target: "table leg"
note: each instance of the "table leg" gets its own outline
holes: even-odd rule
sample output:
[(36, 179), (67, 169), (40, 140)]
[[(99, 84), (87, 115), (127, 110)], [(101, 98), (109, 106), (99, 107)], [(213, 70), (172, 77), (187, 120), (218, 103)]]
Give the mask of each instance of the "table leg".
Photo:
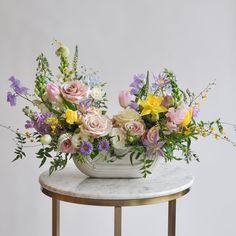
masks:
[(60, 234), (60, 201), (53, 198), (52, 199), (52, 236), (59, 236)]
[(122, 214), (122, 208), (120, 206), (116, 206), (115, 208), (114, 221), (114, 236), (121, 236), (121, 230)]
[(168, 236), (175, 236), (176, 234), (176, 200), (173, 200), (168, 202)]

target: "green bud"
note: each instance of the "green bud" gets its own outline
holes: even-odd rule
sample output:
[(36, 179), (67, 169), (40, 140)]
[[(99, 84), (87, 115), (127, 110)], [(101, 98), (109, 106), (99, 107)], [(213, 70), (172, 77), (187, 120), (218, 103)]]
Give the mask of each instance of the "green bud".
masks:
[(128, 136), (128, 138), (127, 138), (130, 143), (134, 142), (135, 138), (132, 136)]
[(69, 55), (69, 50), (66, 46), (62, 46), (60, 47), (56, 50), (56, 54), (59, 58), (61, 56), (64, 57), (68, 57)]
[(152, 122), (156, 122), (159, 118), (159, 115), (157, 114), (153, 115), (152, 114), (151, 120)]
[(35, 87), (34, 91), (36, 95), (39, 95), (39, 90), (36, 88)]

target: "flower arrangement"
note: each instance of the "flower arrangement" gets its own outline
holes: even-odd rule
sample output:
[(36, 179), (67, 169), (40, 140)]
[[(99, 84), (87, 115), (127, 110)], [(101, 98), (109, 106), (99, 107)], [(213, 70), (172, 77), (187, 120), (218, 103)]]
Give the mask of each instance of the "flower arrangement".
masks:
[[(25, 125), (26, 133), (6, 127), (16, 134), (16, 146), (15, 153), (17, 157), (13, 160), (21, 159), (26, 156), (24, 149), (28, 142), (39, 148), (35, 157), (41, 160), (40, 167), (49, 159), (51, 165), (49, 169), (50, 174), (57, 170), (62, 169), (66, 166), (68, 160), (73, 156), (82, 163), (86, 158), (94, 158), (101, 154), (106, 162), (114, 161), (129, 153), (131, 166), (134, 160), (140, 160), (143, 164), (141, 170), (144, 177), (151, 173), (149, 169), (155, 159), (161, 157), (168, 161), (184, 159), (188, 162), (193, 159), (198, 160), (198, 156), (191, 150), (191, 141), (201, 136), (205, 137), (210, 135), (230, 142), (235, 145), (224, 133), (223, 124), (220, 119), (210, 122), (196, 121), (200, 108), (199, 99), (204, 99), (209, 91), (215, 83), (211, 83), (197, 96), (189, 90), (184, 91), (178, 86), (176, 78), (172, 71), (166, 69), (158, 75), (148, 73), (135, 75), (130, 86), (130, 91), (122, 91), (119, 95), (119, 102), (123, 110), (110, 119), (106, 114), (107, 110), (106, 104), (107, 100), (104, 90), (105, 83), (99, 81), (97, 73), (89, 72), (82, 66), (78, 70), (78, 48), (76, 47), (72, 63), (69, 62), (69, 51), (67, 47), (58, 41), (58, 47), (56, 53), (60, 60), (58, 76), (54, 76), (51, 72), (47, 58), (42, 54), (37, 58), (38, 66), (35, 81), (34, 93), (30, 93), (28, 88), (24, 87), (13, 75), (10, 79), (12, 92), (7, 92), (7, 100), (11, 106), (15, 106), (17, 97), (27, 100), (33, 107), (25, 106), (23, 111), (27, 118)], [(151, 76), (154, 82), (149, 81)]]

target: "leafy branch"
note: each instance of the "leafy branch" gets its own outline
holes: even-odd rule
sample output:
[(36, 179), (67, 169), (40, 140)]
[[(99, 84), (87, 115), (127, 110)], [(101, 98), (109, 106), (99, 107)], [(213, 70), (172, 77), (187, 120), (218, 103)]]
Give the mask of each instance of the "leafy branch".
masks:
[(25, 137), (24, 138), (22, 134), (17, 131), (16, 134), (16, 146), (15, 151), (14, 153), (16, 154), (16, 158), (12, 160), (14, 161), (13, 162), (19, 159), (23, 159), (21, 158), (26, 157), (26, 155), (24, 151), (23, 150), (23, 146), (26, 142), (26, 138)]
[(64, 169), (67, 163), (68, 159), (71, 159), (72, 155), (69, 153), (65, 153), (63, 156), (63, 153), (59, 152), (55, 157), (50, 163), (51, 165), (49, 169), (49, 175), (50, 175), (54, 172), (58, 170), (60, 170)]

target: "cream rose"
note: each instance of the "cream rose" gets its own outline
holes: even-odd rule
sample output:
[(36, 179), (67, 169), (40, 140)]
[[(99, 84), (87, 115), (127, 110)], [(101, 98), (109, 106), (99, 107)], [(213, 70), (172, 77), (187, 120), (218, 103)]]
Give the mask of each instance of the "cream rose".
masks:
[(89, 89), (88, 87), (81, 82), (79, 81), (72, 81), (65, 83), (61, 86), (60, 90), (62, 95), (64, 99), (70, 102), (78, 104), (80, 101), (88, 97)]
[(90, 113), (86, 115), (83, 120), (83, 124), (80, 126), (81, 132), (87, 135), (94, 137), (99, 137), (107, 135), (111, 131), (112, 127), (112, 123), (110, 119), (106, 116), (102, 115), (98, 115), (91, 113)]
[(116, 125), (121, 126), (125, 124), (126, 123), (133, 121), (140, 121), (141, 119), (141, 117), (139, 113), (132, 109), (125, 109), (118, 114), (113, 116), (113, 119)]
[(122, 128), (124, 131), (129, 133), (129, 134), (133, 136), (137, 136), (139, 137), (143, 135), (145, 131), (144, 125), (141, 122), (137, 121), (131, 121), (129, 122), (124, 124)]

